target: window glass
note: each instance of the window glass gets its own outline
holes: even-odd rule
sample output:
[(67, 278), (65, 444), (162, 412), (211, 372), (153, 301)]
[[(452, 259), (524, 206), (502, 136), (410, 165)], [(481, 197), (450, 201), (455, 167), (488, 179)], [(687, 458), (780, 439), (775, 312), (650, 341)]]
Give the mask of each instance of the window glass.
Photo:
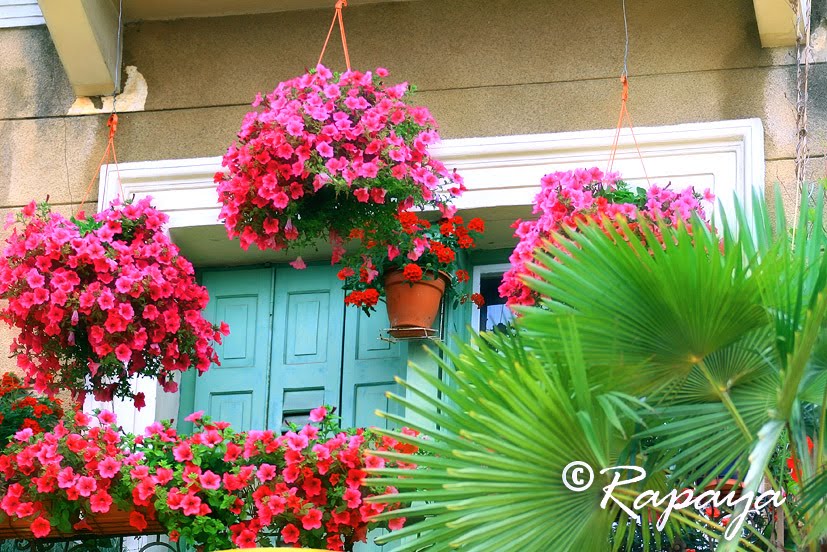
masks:
[(483, 297), (485, 304), (480, 310), (480, 331), (503, 331), (508, 327), (514, 316), (510, 309), (505, 305), (506, 300), (499, 296), (498, 288), (502, 281), (503, 272), (492, 274), (483, 274), (480, 278), (480, 293)]

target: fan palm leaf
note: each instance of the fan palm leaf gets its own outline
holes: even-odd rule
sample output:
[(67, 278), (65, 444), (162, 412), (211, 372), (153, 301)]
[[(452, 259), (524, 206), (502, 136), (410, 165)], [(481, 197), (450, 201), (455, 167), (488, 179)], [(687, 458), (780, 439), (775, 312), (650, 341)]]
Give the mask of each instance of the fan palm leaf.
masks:
[[(611, 499), (602, 509), (603, 487), (611, 481), (613, 474), (599, 472), (636, 456), (626, 436), (634, 433), (638, 411), (646, 411), (646, 404), (591, 378), (574, 328), (561, 322), (560, 332), (567, 337), (561, 351), (542, 355), (542, 348), (518, 337), (488, 336), (460, 346), (457, 354), (444, 349), (447, 359), (437, 361), (454, 384), (448, 387), (422, 370), (420, 375), (441, 387), (442, 397), (429, 399), (432, 409), (416, 406), (418, 390), (401, 381), (408, 390), (407, 397), (392, 397), (434, 424), (414, 427), (423, 434), (418, 437), (388, 431), (392, 437), (415, 444), (428, 454), (417, 458), (419, 470), (374, 469), (375, 476), (391, 477), (399, 493), (377, 499), (386, 502), (413, 502), (410, 506), (391, 512), (387, 517), (407, 516), (421, 521), (380, 538), (379, 542), (415, 537), (411, 542), (402, 544), (398, 551), (457, 549), (476, 552), (507, 550), (602, 552), (630, 542), (636, 530), (642, 530), (647, 551), (657, 545), (649, 541), (649, 526), (657, 517), (657, 511), (640, 519), (640, 529)], [(572, 461), (583, 461), (595, 470), (595, 483), (585, 492), (574, 492), (565, 486), (561, 475)], [(657, 472), (617, 499), (626, 501), (644, 488), (667, 491), (667, 482), (661, 473)], [(398, 453), (379, 453), (388, 458), (407, 459)], [(382, 414), (402, 426), (405, 418)], [(677, 523), (668, 526), (668, 533), (675, 534)]]
[[(735, 225), (727, 226), (722, 240), (696, 218), (691, 227), (663, 228), (663, 246), (647, 250), (646, 244), (656, 243), (654, 233), (644, 228), (640, 237), (623, 224), (585, 225), (567, 236), (556, 236), (537, 257), (536, 277), (528, 284), (545, 296), (544, 309), (524, 309), (521, 325), (536, 336), (542, 335), (555, 347), (561, 346), (559, 334), (553, 331), (556, 320), (567, 315), (575, 318), (589, 362), (599, 366), (639, 364), (639, 378), (628, 381), (656, 405), (666, 427), (656, 427), (649, 435), (661, 437), (657, 446), (679, 451), (675, 458), (682, 462), (678, 473), (691, 478), (723, 468), (734, 456), (744, 463), (757, 443), (760, 428), (775, 428), (774, 420), (786, 422), (796, 447), (804, 446), (804, 435), (796, 421), (802, 393), (823, 389), (823, 371), (814, 375), (811, 359), (827, 313), (824, 290), (827, 285), (826, 236), (822, 229), (821, 207), (804, 209), (790, 240), (783, 214), (774, 228), (762, 202), (757, 201), (751, 219), (739, 205)], [(713, 410), (698, 420), (671, 405), (710, 406)]]
[(644, 230), (642, 239), (621, 222), (618, 230), (610, 223), (604, 229), (588, 223), (566, 237), (558, 236), (536, 255), (538, 263), (533, 266), (536, 276), (528, 284), (545, 297), (542, 309), (522, 309), (521, 326), (531, 333), (542, 335), (556, 347), (560, 347), (559, 336), (550, 330), (560, 316), (573, 316), (581, 335), (586, 358), (590, 364), (615, 366), (619, 364), (640, 366), (637, 377), (629, 382), (631, 390), (642, 391), (655, 389), (688, 375), (692, 368), (709, 355), (768, 324), (768, 315), (762, 307), (759, 289), (744, 263), (745, 255), (736, 240), (721, 247), (717, 236), (696, 219), (693, 228), (664, 229), (664, 246), (649, 249), (646, 244), (658, 243), (652, 231)]

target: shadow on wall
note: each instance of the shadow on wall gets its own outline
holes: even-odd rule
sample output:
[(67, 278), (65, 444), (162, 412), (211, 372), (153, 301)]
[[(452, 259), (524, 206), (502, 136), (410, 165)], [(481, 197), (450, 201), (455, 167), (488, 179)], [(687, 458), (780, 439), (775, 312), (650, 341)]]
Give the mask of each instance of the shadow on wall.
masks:
[(43, 26), (34, 28), (6, 29), (0, 37), (0, 87), (5, 105), (2, 109), (2, 117), (27, 117), (49, 115), (63, 115), (75, 97), (59, 59), (47, 27)]

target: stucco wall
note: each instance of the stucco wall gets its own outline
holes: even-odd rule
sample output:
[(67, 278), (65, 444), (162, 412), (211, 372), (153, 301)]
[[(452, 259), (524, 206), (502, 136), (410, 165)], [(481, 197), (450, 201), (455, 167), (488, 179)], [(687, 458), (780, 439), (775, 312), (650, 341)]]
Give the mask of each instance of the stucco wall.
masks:
[[(430, 107), (440, 123), (442, 135), (447, 138), (610, 128), (616, 123), (623, 41), (621, 3), (602, 0), (418, 0), (349, 8), (344, 12), (352, 58), (356, 68), (388, 67), (394, 79), (411, 81), (419, 87), (418, 101)], [(121, 162), (220, 155), (232, 140), (255, 92), (272, 90), (276, 83), (314, 65), (332, 14), (331, 10), (129, 24), (124, 35), (124, 63), (136, 66), (148, 83), (148, 96), (144, 112), (123, 114), (117, 144)], [(789, 49), (761, 49), (751, 0), (677, 2), (673, 0), (641, 0), (629, 3), (631, 99), (630, 109), (637, 126), (761, 117), (766, 129), (767, 184), (780, 181), (790, 195), (796, 142), (794, 57)], [(0, 30), (0, 210), (20, 206), (33, 197), (69, 207), (83, 198), (106, 142), (105, 115), (65, 117), (74, 97), (45, 27)], [(811, 75), (810, 138), (812, 174), (824, 174), (827, 139), (827, 63), (814, 64)], [(336, 35), (325, 61), (339, 69), (344, 65)], [(0, 350), (6, 350), (8, 333), (0, 333)], [(826, 59), (824, 44), (817, 42), (820, 60)]]

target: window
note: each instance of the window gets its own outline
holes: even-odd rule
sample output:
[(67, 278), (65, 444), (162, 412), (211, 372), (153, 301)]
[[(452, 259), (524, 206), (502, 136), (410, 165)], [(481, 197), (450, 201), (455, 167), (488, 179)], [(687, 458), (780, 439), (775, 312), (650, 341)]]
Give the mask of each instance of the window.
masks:
[(472, 328), (477, 331), (491, 331), (504, 330), (514, 317), (512, 312), (505, 306), (506, 300), (500, 297), (498, 289), (502, 281), (503, 274), (510, 269), (510, 264), (505, 264), (482, 265), (474, 267), (472, 289), (474, 293), (480, 293), (485, 301), (483, 308), (473, 310)]

